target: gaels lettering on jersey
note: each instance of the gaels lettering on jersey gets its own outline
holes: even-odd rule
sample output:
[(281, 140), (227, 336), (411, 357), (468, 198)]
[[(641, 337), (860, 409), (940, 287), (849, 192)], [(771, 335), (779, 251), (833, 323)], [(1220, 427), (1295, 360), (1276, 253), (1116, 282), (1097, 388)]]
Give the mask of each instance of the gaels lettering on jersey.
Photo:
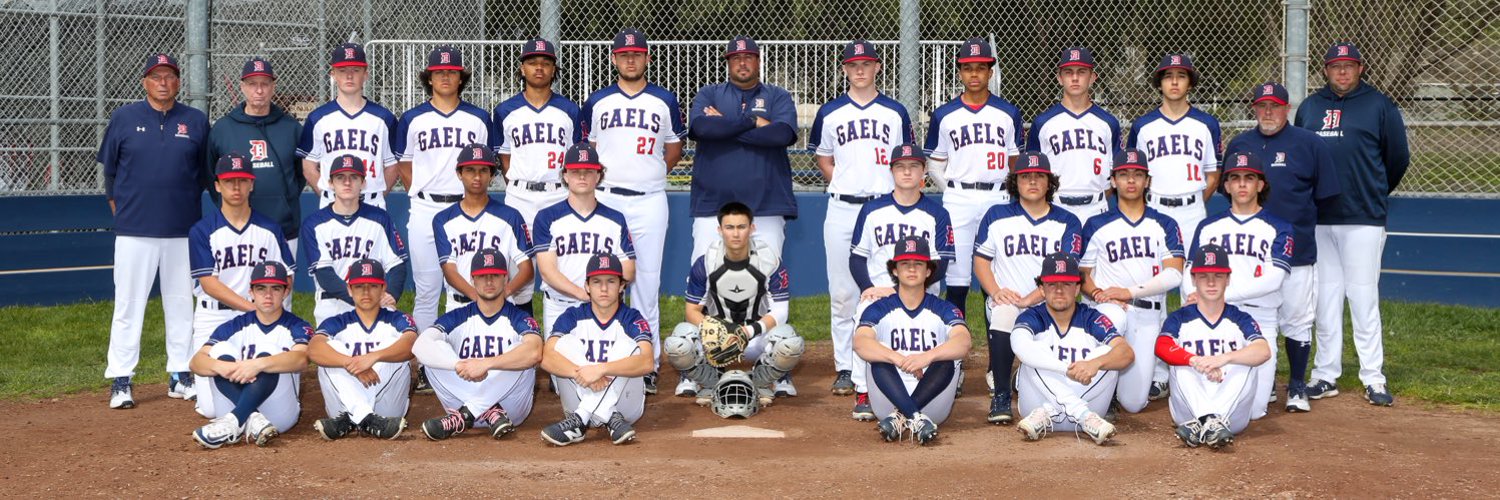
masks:
[(922, 328), (895, 328), (890, 333), (891, 350), (902, 352), (924, 352), (929, 351), (939, 345), (937, 332)]
[(949, 139), (954, 149), (960, 149), (967, 146), (977, 144), (990, 144), (1003, 147), (1007, 145), (1007, 140), (1004, 130), (991, 123), (981, 122), (967, 124), (949, 131)]
[[(1239, 233), (1226, 233), (1221, 235), (1207, 237), (1206, 244), (1216, 244), (1225, 248), (1226, 252), (1232, 255), (1240, 255), (1247, 256), (1263, 261), (1270, 250), (1272, 242), (1259, 238), (1255, 234)], [(1288, 239), (1288, 249), (1290, 246), (1290, 239)]]
[(612, 340), (585, 340), (585, 359), (591, 363), (605, 363), (611, 361), (608, 357), (608, 352), (611, 346), (615, 342)]
[(1010, 234), (1003, 237), (1003, 246), (1006, 256), (1027, 255), (1042, 256), (1062, 250), (1060, 242), (1054, 242), (1046, 236), (1033, 234)]
[(352, 128), (331, 130), (324, 133), (322, 139), (324, 150), (329, 152), (355, 150), (364, 152), (370, 155), (375, 156), (379, 154), (381, 136), (362, 129)]
[(1083, 128), (1077, 128), (1070, 130), (1066, 130), (1048, 137), (1048, 143), (1051, 149), (1050, 154), (1055, 155), (1069, 151), (1080, 149), (1087, 149), (1103, 154), (1108, 154), (1108, 141), (1103, 137), (1096, 135), (1094, 130)]
[(219, 271), (236, 267), (246, 267), (258, 265), (266, 261), (270, 250), (253, 244), (239, 244), (228, 247), (216, 249), (214, 253), (215, 262)]
[(1203, 140), (1184, 134), (1168, 134), (1142, 143), (1141, 147), (1150, 159), (1173, 155), (1187, 155), (1200, 158), (1204, 157), (1205, 145)]
[(1129, 259), (1140, 258), (1149, 258), (1156, 261), (1158, 256), (1153, 242), (1154, 238), (1147, 236), (1128, 236), (1104, 243), (1104, 247), (1109, 262), (1118, 262)]
[(323, 243), (324, 251), (330, 260), (351, 259), (357, 259), (364, 258), (372, 253), (375, 241), (352, 235), (338, 238)]
[(466, 255), (475, 253), (484, 248), (499, 248), (502, 240), (501, 235), (494, 235), (482, 230), (468, 231), (470, 232), (456, 234), (449, 237), (449, 242), (452, 248), (456, 250), (456, 253)]
[(931, 232), (908, 224), (891, 223), (874, 226), (874, 241), (876, 245), (881, 246), (891, 245), (904, 238), (910, 236), (919, 236), (929, 241), (932, 241)]
[(418, 150), (424, 151), (438, 148), (453, 147), (459, 147), (478, 142), (478, 132), (467, 130), (461, 127), (445, 126), (447, 127), (434, 127), (426, 130), (422, 130), (417, 133), (417, 140)]
[(352, 342), (348, 344), (351, 349), (351, 353), (350, 356), (360, 356), (375, 351), (379, 346), (378, 342), (365, 341), (367, 342)]
[(570, 146), (569, 142), (570, 134), (567, 130), (552, 123), (542, 122), (525, 124), (510, 130), (510, 140), (517, 147), (537, 143), (551, 144), (566, 148)]
[(1087, 359), (1092, 349), (1090, 348), (1081, 348), (1062, 346), (1054, 346), (1054, 350), (1058, 356), (1059, 360), (1067, 363), (1071, 363)]
[(632, 108), (616, 108), (600, 115), (596, 125), (597, 129), (602, 130), (618, 127), (625, 127), (640, 128), (655, 133), (660, 131), (663, 118), (659, 113), (651, 113), (644, 109)]
[(487, 335), (465, 337), (462, 341), (458, 353), (460, 359), (471, 359), (493, 357), (502, 355), (505, 350), (505, 339), (499, 336)]
[(595, 233), (587, 232), (577, 232), (557, 235), (553, 239), (551, 247), (558, 257), (576, 254), (614, 254), (616, 243), (613, 238)]
[(838, 145), (843, 145), (858, 139), (874, 139), (886, 144), (890, 144), (891, 126), (878, 120), (866, 119), (851, 120), (835, 127), (835, 134)]
[(1211, 339), (1203, 340), (1179, 340), (1179, 344), (1183, 349), (1194, 353), (1198, 356), (1218, 355), (1232, 352), (1238, 350), (1240, 346), (1239, 341), (1235, 340)]

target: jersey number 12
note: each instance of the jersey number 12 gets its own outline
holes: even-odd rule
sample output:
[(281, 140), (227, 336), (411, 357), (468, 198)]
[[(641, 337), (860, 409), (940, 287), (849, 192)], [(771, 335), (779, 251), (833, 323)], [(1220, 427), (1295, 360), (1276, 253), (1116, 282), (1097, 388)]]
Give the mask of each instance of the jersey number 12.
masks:
[(1200, 165), (1193, 163), (1189, 163), (1187, 166), (1187, 180), (1192, 181), (1202, 181), (1203, 179)]

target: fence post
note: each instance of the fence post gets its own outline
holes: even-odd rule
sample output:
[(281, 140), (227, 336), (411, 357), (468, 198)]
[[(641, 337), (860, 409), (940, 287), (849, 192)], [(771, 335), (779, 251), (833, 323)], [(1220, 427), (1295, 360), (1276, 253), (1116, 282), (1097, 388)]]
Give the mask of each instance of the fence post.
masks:
[[(373, 32), (373, 24), (371, 0), (362, 0), (362, 9), (363, 30), (361, 34), (361, 39), (357, 40), (361, 45), (367, 44), (371, 40), (375, 39)], [(347, 40), (354, 43), (356, 40)]]
[[(317, 0), (316, 5), (317, 46), (313, 51), (313, 56), (309, 58), (312, 71), (311, 74), (316, 75), (322, 72), (325, 64), (318, 55), (329, 47), (327, 29), (327, 6), (325, 0)], [(329, 85), (317, 85), (319, 103), (329, 100)]]
[(1295, 111), (1305, 97), (1308, 89), (1308, 74), (1309, 20), (1310, 0), (1286, 0), (1284, 39), (1284, 73), (1292, 112), (1295, 117)]
[(557, 43), (561, 43), (561, 23), (560, 4), (561, 0), (541, 0), (539, 3), (539, 34), (541, 38)]
[(51, 0), (51, 14), (48, 21), (49, 51), (49, 70), (50, 74), (49, 91), (49, 115), (51, 123), (49, 127), (49, 166), (48, 191), (55, 191), (59, 188), (60, 172), (62, 167), (59, 148), (61, 147), (60, 126), (60, 101), (61, 97), (60, 84), (60, 20), (57, 12), (59, 8), (59, 0)]
[(208, 89), (209, 59), (207, 51), (209, 46), (210, 24), (209, 0), (188, 0), (186, 13), (185, 42), (187, 56), (188, 96), (188, 103), (206, 113), (211, 114)]
[(899, 85), (899, 99), (908, 110), (920, 110), (922, 101), (920, 93), (922, 57), (920, 43), (920, 0), (901, 0), (900, 6)]
[[(101, 122), (94, 126), (95, 132), (95, 144), (102, 144), (105, 127), (103, 120), (107, 117), (105, 109), (106, 87), (104, 74), (106, 55), (105, 47), (107, 38), (106, 33), (105, 0), (95, 0), (95, 48), (94, 61), (95, 95), (94, 118)], [(103, 164), (96, 164), (95, 184), (96, 190), (104, 190)]]

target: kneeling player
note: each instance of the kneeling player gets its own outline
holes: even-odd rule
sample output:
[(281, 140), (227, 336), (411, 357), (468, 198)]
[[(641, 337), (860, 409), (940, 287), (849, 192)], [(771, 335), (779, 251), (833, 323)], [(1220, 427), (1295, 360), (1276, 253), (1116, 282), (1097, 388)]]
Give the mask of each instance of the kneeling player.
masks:
[(962, 313), (949, 302), (927, 292), (927, 288), (938, 269), (926, 239), (909, 235), (897, 241), (893, 256), (887, 264), (887, 271), (897, 282), (897, 292), (876, 301), (863, 311), (854, 338), (854, 349), (861, 359), (869, 363), (870, 377), (877, 389), (869, 393), (873, 411), (888, 415), (879, 422), (877, 429), (887, 442), (899, 440), (907, 430), (918, 444), (925, 444), (937, 438), (939, 425), (945, 421), (952, 408), (957, 389), (957, 361), (967, 355), (971, 341)]
[(1193, 250), (1190, 269), (1192, 281), (1196, 287), (1197, 301), (1171, 313), (1164, 323), (1156, 345), (1156, 355), (1170, 365), (1169, 376), (1172, 389), (1169, 404), (1177, 435), (1189, 448), (1205, 444), (1215, 449), (1231, 444), (1235, 435), (1247, 428), (1257, 407), (1254, 396), (1265, 391), (1258, 386), (1255, 368), (1271, 358), (1270, 348), (1253, 317), (1234, 306), (1225, 304), (1225, 292), (1229, 285), (1231, 272), (1228, 253), (1221, 246), (1210, 244)]
[(300, 373), (307, 365), (307, 345), (313, 329), (306, 322), (283, 309), (290, 283), (286, 267), (275, 260), (256, 265), (250, 276), (250, 291), (255, 310), (233, 318), (218, 327), (191, 360), (189, 369), (210, 382), (204, 396), (214, 403), (212, 421), (195, 431), (193, 437), (203, 447), (213, 449), (232, 442), (243, 436), (246, 441), (264, 447), (273, 438), (294, 425), (300, 412), (299, 393)]
[(1026, 440), (1038, 440), (1052, 430), (1081, 430), (1098, 444), (1105, 444), (1115, 433), (1115, 427), (1099, 415), (1107, 409), (1115, 393), (1119, 371), (1128, 368), (1134, 359), (1133, 351), (1108, 318), (1093, 308), (1076, 301), (1082, 279), (1077, 260), (1071, 253), (1053, 253), (1044, 259), (1040, 276), (1036, 279), (1043, 293), (1044, 303), (1028, 308), (1019, 315), (1010, 339), (1013, 351), (1022, 363), (1019, 375), (1020, 410), (1027, 415), (1016, 426)]
[(442, 440), (474, 427), (488, 427), (492, 438), (498, 439), (511, 432), (527, 418), (532, 408), (536, 366), (540, 362), (542, 343), (537, 323), (525, 310), (506, 301), (508, 269), (504, 256), (492, 247), (475, 252), (471, 260), (470, 275), (478, 300), (443, 315), (417, 339), (413, 351), (447, 414), (425, 421), (421, 429), (430, 440)]
[(318, 366), (318, 378), (329, 417), (317, 421), (314, 426), (324, 439), (335, 440), (356, 429), (380, 439), (394, 439), (405, 429), (409, 398), (411, 349), (416, 337), (414, 322), (405, 313), (381, 307), (388, 296), (385, 270), (380, 261), (366, 258), (355, 261), (349, 268), (346, 277), (346, 288), (355, 305), (355, 310), (333, 316), (320, 323), (308, 347), (309, 359)]
[(542, 367), (552, 375), (566, 415), (564, 419), (545, 428), (541, 433), (544, 440), (558, 446), (581, 442), (588, 427), (606, 426), (613, 444), (622, 444), (635, 438), (633, 425), (644, 412), (644, 376), (652, 372), (655, 363), (650, 325), (639, 312), (621, 303), (624, 284), (623, 271), (620, 260), (613, 255), (601, 254), (591, 257), (586, 266), (585, 281), (589, 302), (564, 311), (551, 329), (543, 351)]

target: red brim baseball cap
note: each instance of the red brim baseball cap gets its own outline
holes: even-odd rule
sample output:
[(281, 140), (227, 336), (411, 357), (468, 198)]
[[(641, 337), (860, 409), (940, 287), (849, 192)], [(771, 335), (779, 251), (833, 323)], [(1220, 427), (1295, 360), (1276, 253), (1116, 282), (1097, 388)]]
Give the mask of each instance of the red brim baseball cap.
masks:
[(464, 71), (464, 66), (448, 65), (436, 65), (434, 66), (430, 66), (425, 69), (432, 71), (450, 70), (455, 71)]
[(855, 56), (848, 58), (844, 59), (842, 62), (846, 63), (851, 62), (868, 60), (871, 61), (879, 61), (879, 59), (875, 57), (869, 56)]
[(905, 253), (903, 254), (899, 254), (893, 257), (892, 261), (898, 262), (911, 260), (914, 261), (930, 262), (932, 260), (930, 255), (918, 253)]
[(1028, 167), (1026, 168), (1018, 169), (1013, 172), (1017, 175), (1028, 173), (1044, 173), (1048, 174), (1052, 173), (1049, 168), (1037, 167)]
[(1081, 276), (1059, 275), (1048, 275), (1040, 278), (1040, 281), (1048, 283), (1052, 283), (1081, 282), (1082, 280)]
[(260, 284), (275, 285), (281, 285), (285, 286), (289, 283), (285, 280), (274, 278), (267, 277), (250, 281), (252, 285)]
[(1058, 69), (1059, 68), (1074, 66), (1093, 68), (1096, 66), (1093, 64), (1081, 61), (1071, 61), (1058, 65)]
[(348, 282), (349, 285), (368, 284), (385, 285), (386, 281), (380, 278), (372, 277), (359, 277), (352, 279)]
[(330, 177), (336, 175), (347, 172), (352, 173), (363, 175), (362, 168), (350, 166), (348, 167), (341, 166), (333, 168), (330, 172)]
[(623, 47), (612, 51), (612, 53), (640, 52), (644, 53), (648, 52), (648, 48), (644, 47)]
[(495, 275), (499, 275), (503, 276), (508, 275), (508, 271), (503, 268), (484, 268), (480, 269), (477, 269), (471, 272), (471, 276)]
[(564, 169), (579, 170), (602, 170), (602, 164), (596, 163), (568, 163), (564, 165)]
[(588, 273), (586, 277), (590, 277), (603, 275), (607, 275), (618, 276), (623, 277), (623, 272), (611, 269), (599, 269)]
[(992, 57), (982, 56), (976, 56), (972, 57), (966, 57), (958, 59), (958, 63), (961, 64), (974, 62), (995, 63), (996, 59)]
[(220, 180), (233, 179), (256, 179), (255, 175), (251, 172), (247, 171), (229, 172), (218, 174), (216, 178)]
[(1286, 101), (1278, 97), (1269, 95), (1257, 98), (1251, 104), (1256, 104), (1265, 101), (1269, 101), (1279, 105), (1289, 105)]
[(1204, 273), (1223, 273), (1228, 274), (1232, 272), (1230, 268), (1225, 266), (1194, 266), (1191, 271), (1193, 274)]
[(368, 63), (363, 61), (343, 61), (332, 64), (331, 67), (337, 68), (342, 67), (368, 67)]
[(241, 80), (243, 80), (255, 76), (264, 76), (275, 80), (276, 78), (275, 76), (269, 73), (263, 72), (253, 72), (242, 75)]

